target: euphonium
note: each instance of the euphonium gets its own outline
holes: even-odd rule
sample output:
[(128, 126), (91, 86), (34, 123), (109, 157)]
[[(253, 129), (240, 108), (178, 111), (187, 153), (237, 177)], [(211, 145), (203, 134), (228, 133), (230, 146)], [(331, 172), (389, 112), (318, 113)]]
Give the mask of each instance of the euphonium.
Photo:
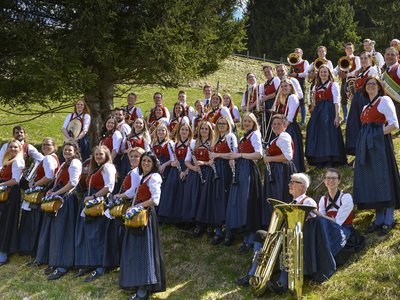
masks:
[(346, 72), (347, 72), (352, 68), (353, 62), (351, 58), (347, 56), (341, 56), (338, 61), (338, 65), (341, 71)]
[(311, 206), (294, 204), (288, 205), (276, 205), (274, 208), (282, 214), (286, 223), (286, 228), (284, 228), (282, 232), (283, 240), (282, 251), (280, 261), (281, 269), (288, 272), (288, 289), (296, 293), (297, 299), (300, 299), (302, 294), (303, 277), (304, 271), (303, 267), (304, 263), (303, 258), (303, 234), (302, 229), (307, 216), (315, 207)]
[(318, 58), (316, 59), (315, 59), (313, 63), (314, 69), (317, 72), (320, 66), (327, 63), (327, 60), (323, 58)]
[[(255, 256), (254, 259), (258, 259), (258, 264), (254, 276), (250, 278), (250, 284), (252, 287), (253, 292), (257, 297), (263, 294), (267, 286), (267, 281), (270, 280), (272, 274), (274, 270), (280, 251), (282, 243), (283, 237), (280, 230), (281, 230), (284, 221), (284, 217), (281, 211), (274, 209), (273, 211), (266, 238), (262, 248)], [(268, 198), (269, 203), (274, 207), (279, 205), (288, 205), (285, 203), (274, 199)]]
[(292, 66), (297, 64), (301, 62), (300, 61), (301, 59), (299, 54), (297, 53), (290, 53), (287, 57), (287, 59), (288, 63)]

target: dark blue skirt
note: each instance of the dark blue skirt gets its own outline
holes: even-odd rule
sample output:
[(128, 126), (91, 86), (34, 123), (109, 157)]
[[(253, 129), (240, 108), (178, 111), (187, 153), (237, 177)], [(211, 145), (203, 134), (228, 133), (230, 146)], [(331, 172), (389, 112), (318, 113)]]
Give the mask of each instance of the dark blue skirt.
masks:
[(303, 141), (302, 137), (301, 130), (295, 119), (287, 128), (286, 131), (292, 138), (294, 144), (293, 161), (294, 165), (296, 166), (297, 172), (303, 172), (305, 171), (304, 158), (304, 154)]
[(40, 264), (47, 264), (49, 263), (50, 251), (50, 238), (54, 233), (51, 232), (54, 230), (55, 213), (46, 213), (48, 212), (44, 213), (39, 235), (37, 251), (36, 256), (36, 262)]
[(74, 265), (79, 268), (85, 267), (86, 263), (88, 260), (87, 256), (88, 252), (87, 246), (85, 240), (85, 218), (81, 216), (81, 213), (84, 208), (83, 198), (88, 194), (85, 194), (85, 195), (82, 199), (78, 200), (78, 209), (76, 217), (75, 228), (75, 246)]
[(218, 158), (214, 161), (219, 179), (214, 181), (214, 172), (212, 175), (211, 181), (206, 189), (202, 194), (198, 211), (196, 218), (196, 221), (210, 225), (216, 226), (220, 226), (226, 221), (226, 211), (231, 181), (232, 183), (232, 173), (228, 160)]
[(20, 209), (21, 197), (21, 191), (19, 185), (16, 185), (11, 188), (7, 201), (0, 203), (0, 252), (4, 252), (8, 254), (16, 253), (18, 246), (18, 225)]
[(204, 182), (204, 184), (202, 184), (199, 173), (191, 170), (189, 170), (184, 189), (184, 194), (185, 196), (180, 207), (181, 213), (180, 212), (181, 217), (184, 222), (190, 222), (195, 220), (198, 211), (201, 197), (203, 201), (206, 201), (207, 190), (210, 189), (212, 177), (211, 178), (212, 168), (205, 166), (201, 166), (201, 170)]
[(90, 148), (91, 150), (88, 134), (86, 134), (83, 138), (79, 140), (79, 145), (82, 161), (84, 161), (90, 157)]
[(306, 150), (305, 154), (310, 165), (325, 164), (337, 165), (346, 164), (347, 160), (345, 154), (343, 138), (340, 126), (337, 128), (334, 126), (335, 112), (333, 101), (327, 100), (322, 100), (317, 102), (315, 109), (312, 113), (307, 126), (306, 141)]
[[(178, 223), (182, 221), (182, 208), (183, 204), (186, 199), (184, 195), (184, 191), (186, 183), (189, 179), (187, 177), (185, 181), (180, 180), (178, 168), (172, 167), (166, 180), (165, 185), (162, 185), (162, 189), (160, 201), (158, 208), (158, 212), (159, 220), (163, 222), (170, 223)], [(183, 160), (179, 160), (183, 172), (187, 169)]]
[(370, 123), (362, 126), (357, 145), (354, 175), (354, 203), (357, 204), (358, 209), (370, 209), (390, 207), (400, 208), (400, 181), (398, 169), (394, 154), (394, 149), (391, 134), (383, 135), (383, 124)]
[(259, 229), (261, 229), (262, 209), (262, 205), (261, 201), (262, 197), (262, 189), (259, 171), (257, 166), (254, 161), (241, 158), (236, 161), (236, 170), (237, 184), (231, 186), (228, 199), (226, 218), (226, 224), (229, 229), (241, 228), (248, 232), (254, 232)]
[(351, 102), (350, 108), (347, 121), (345, 138), (346, 136), (346, 153), (354, 156), (356, 153), (356, 148), (358, 136), (362, 126), (360, 118), (361, 112), (362, 114), (363, 107), (369, 103), (369, 101), (367, 98), (363, 97), (360, 91), (355, 93), (355, 94)]
[(289, 194), (288, 185), (292, 174), (296, 172), (296, 167), (293, 162), (277, 163), (279, 162), (272, 162), (270, 165), (271, 175), (265, 167), (264, 180), (264, 185), (262, 203), (262, 224), (264, 228), (268, 228), (273, 209), (271, 205), (266, 199), (271, 198), (282, 201), (286, 203), (290, 203), (294, 198)]
[(24, 255), (36, 256), (36, 252), (38, 244), (38, 240), (42, 222), (43, 217), (43, 213), (40, 208), (40, 204), (30, 204), (31, 211), (21, 210), (20, 222), (19, 229), (19, 254)]
[(50, 233), (50, 248), (49, 265), (57, 267), (70, 268), (74, 266), (75, 240), (75, 227), (78, 205), (78, 199), (74, 191), (63, 195), (64, 203), (57, 213), (52, 224), (53, 228)]
[(148, 292), (160, 292), (166, 290), (166, 281), (164, 259), (164, 251), (160, 239), (156, 215), (153, 208), (148, 208), (149, 218), (148, 225), (142, 229), (135, 229), (127, 228), (125, 232), (122, 249), (121, 258), (121, 263), (119, 277), (119, 286), (124, 289), (132, 289), (141, 286), (145, 286)]
[(335, 257), (345, 245), (350, 235), (350, 230), (343, 230), (343, 228), (334, 222), (322, 217), (310, 218), (305, 222), (303, 230), (304, 237), (303, 241), (304, 275), (311, 275), (316, 282), (322, 282), (330, 278), (336, 270), (336, 264)]

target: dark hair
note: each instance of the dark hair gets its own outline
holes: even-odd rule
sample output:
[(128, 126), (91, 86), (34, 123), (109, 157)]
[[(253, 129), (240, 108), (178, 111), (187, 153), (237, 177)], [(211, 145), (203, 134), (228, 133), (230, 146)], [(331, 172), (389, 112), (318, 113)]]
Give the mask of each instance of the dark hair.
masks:
[(74, 149), (75, 154), (73, 158), (78, 159), (81, 161), (82, 160), (79, 146), (76, 142), (67, 141), (66, 143), (65, 141), (62, 147), (62, 153), (63, 155), (63, 151), (66, 146), (72, 146)]
[(108, 121), (108, 120), (113, 119), (114, 121), (114, 127), (111, 133), (114, 133), (117, 128), (118, 123), (115, 119), (114, 116), (111, 115), (107, 117), (104, 123), (102, 128), (101, 137), (105, 137), (108, 132), (107, 127), (106, 129), (106, 125)]
[(178, 117), (182, 117), (186, 116), (186, 111), (184, 107), (180, 102), (176, 102), (174, 105), (172, 114), (173, 116), (173, 118), (177, 118), (178, 116), (177, 117), (175, 113), (175, 109), (178, 105), (179, 106), (182, 108), (182, 112), (180, 116)]
[(316, 88), (317, 87), (321, 86), (323, 83), (321, 79), (319, 74), (321, 69), (324, 67), (325, 68), (328, 70), (328, 77), (331, 82), (334, 82), (334, 78), (332, 72), (328, 66), (326, 65), (328, 64), (322, 64), (318, 69), (315, 84)]
[(128, 94), (127, 98), (131, 97), (129, 96), (134, 96), (134, 97), (136, 101), (137, 96), (136, 93), (132, 92)]
[(15, 132), (16, 131), (21, 131), (21, 130), (25, 132), (25, 130), (22, 126), (18, 125), (14, 127), (12, 131), (13, 135)]
[(339, 181), (341, 178), (341, 173), (338, 169), (334, 168), (328, 168), (325, 173), (326, 174), (329, 172), (336, 173), (338, 176)]
[(212, 88), (210, 87), (212, 86), (207, 84), (203, 86), (203, 91), (207, 88)]
[(142, 161), (144, 157), (149, 157), (152, 161), (153, 164), (152, 169), (150, 172), (153, 173), (159, 173), (159, 166), (160, 164), (157, 157), (153, 152), (150, 151), (143, 153), (140, 159), (139, 166), (139, 174), (141, 175), (143, 174)]
[(368, 76), (368, 77), (365, 81), (362, 87), (361, 94), (362, 92), (363, 97), (366, 97), (364, 98), (369, 99), (369, 96), (367, 92), (366, 91), (366, 87), (368, 82), (372, 79), (373, 79), (377, 82), (378, 86), (378, 95), (380, 96), (384, 96), (385, 94), (385, 92), (383, 88), (382, 84), (380, 80), (377, 76), (373, 75), (372, 76)]
[(123, 113), (126, 113), (126, 108), (124, 107), (118, 107), (113, 110), (115, 111), (123, 111)]
[(153, 98), (154, 100), (156, 95), (160, 95), (162, 100), (163, 98), (163, 96), (161, 92), (157, 92), (153, 94)]

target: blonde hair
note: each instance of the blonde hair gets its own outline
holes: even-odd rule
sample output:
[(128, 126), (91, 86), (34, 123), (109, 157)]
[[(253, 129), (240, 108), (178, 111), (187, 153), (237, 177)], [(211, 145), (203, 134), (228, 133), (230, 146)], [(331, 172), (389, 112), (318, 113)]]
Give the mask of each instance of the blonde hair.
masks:
[[(15, 139), (13, 139), (8, 143), (7, 148), (3, 157), (2, 165), (4, 167), (11, 164), (20, 157), (23, 158), (23, 148), (21, 142)], [(15, 143), (17, 144), (19, 149), (19, 153), (13, 158), (10, 158), (10, 152), (9, 150), (11, 143)]]
[(246, 117), (249, 117), (253, 122), (253, 128), (251, 129), (255, 130), (259, 130), (259, 124), (258, 124), (256, 116), (252, 113), (248, 112), (246, 112), (243, 116), (241, 123), (242, 130), (243, 128), (244, 130), (243, 126), (243, 122)]
[(200, 132), (201, 128), (204, 124), (207, 125), (207, 126), (209, 130), (208, 139), (210, 143), (210, 146), (214, 138), (214, 132), (211, 123), (207, 121), (202, 121), (199, 126), (199, 133), (195, 143), (195, 148), (198, 148), (200, 145), (201, 141), (201, 137)]
[(294, 94), (297, 96), (298, 96), (297, 92), (292, 82), (289, 78), (285, 78), (281, 80), (280, 85), (278, 89), (274, 104), (275, 108), (277, 105), (277, 104), (284, 105), (286, 105), (286, 96), (282, 94), (281, 87), (282, 83), (286, 83), (290, 85), (291, 87), (291, 89), (289, 95)]
[(166, 131), (165, 141), (169, 141), (169, 132), (168, 128), (164, 123), (160, 123), (155, 129), (153, 132), (152, 137), (152, 142), (151, 140), (152, 144), (153, 144), (158, 141), (157, 130), (162, 127), (164, 127)]
[(95, 152), (97, 151), (104, 152), (106, 156), (106, 160), (105, 161), (100, 167), (106, 163), (113, 163), (111, 153), (108, 147), (103, 145), (97, 145), (99, 146), (95, 146), (92, 152), (92, 157), (91, 155), (90, 161), (89, 174), (93, 174), (96, 169), (96, 168), (98, 165), (96, 161), (95, 160)]
[(232, 131), (232, 127), (226, 116), (222, 116), (217, 120), (214, 132), (214, 137), (212, 143), (212, 149), (216, 145), (219, 139), (221, 134), (220, 133), (218, 126), (218, 122), (221, 120), (225, 120), (227, 123), (228, 129), (226, 134), (231, 133)]

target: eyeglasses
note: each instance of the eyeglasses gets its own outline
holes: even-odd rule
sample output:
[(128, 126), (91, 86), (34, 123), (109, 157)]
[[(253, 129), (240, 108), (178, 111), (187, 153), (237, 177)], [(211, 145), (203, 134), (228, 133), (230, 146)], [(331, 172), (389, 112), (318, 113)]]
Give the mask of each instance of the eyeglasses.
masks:
[(337, 180), (340, 178), (336, 177), (325, 177), (326, 180)]
[(288, 184), (294, 184), (295, 183), (299, 184), (303, 184), (303, 183), (299, 181), (292, 180), (288, 182), (290, 183)]

